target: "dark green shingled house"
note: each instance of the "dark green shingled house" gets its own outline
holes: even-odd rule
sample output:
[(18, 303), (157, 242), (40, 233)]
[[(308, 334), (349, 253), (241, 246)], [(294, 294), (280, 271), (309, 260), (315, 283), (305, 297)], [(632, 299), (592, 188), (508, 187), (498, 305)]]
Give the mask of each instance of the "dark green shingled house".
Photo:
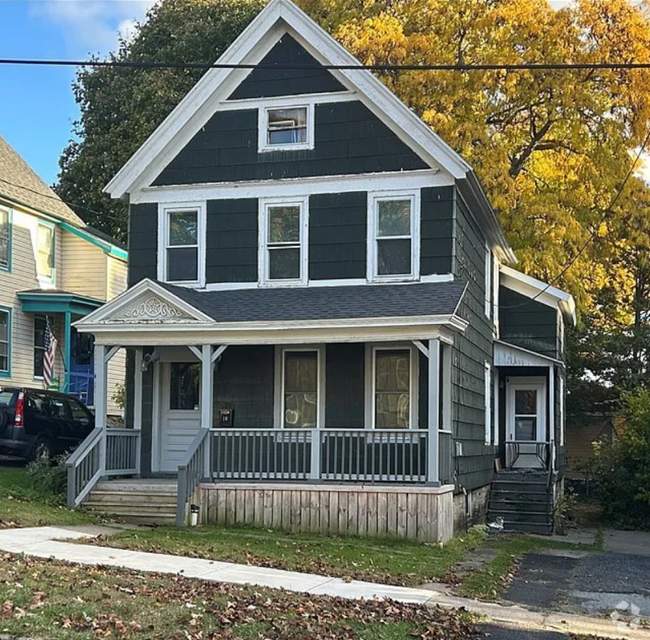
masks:
[[(471, 520), (501, 517), (507, 527), (549, 531), (554, 496), (561, 490), (564, 464), (564, 326), (575, 321), (572, 297), (513, 269), (515, 258), (472, 168), (367, 70), (326, 68), (360, 63), (288, 0), (272, 0), (185, 98), (105, 188), (112, 197), (129, 201), (129, 291), (77, 323), (77, 330), (95, 334), (97, 429), (69, 462), (69, 501), (148, 520), (185, 522), (192, 504), (200, 522), (247, 523), (287, 529), (377, 535), (391, 534), (444, 542)], [(127, 428), (117, 432), (105, 427), (105, 373), (108, 362), (119, 347), (129, 348)]]

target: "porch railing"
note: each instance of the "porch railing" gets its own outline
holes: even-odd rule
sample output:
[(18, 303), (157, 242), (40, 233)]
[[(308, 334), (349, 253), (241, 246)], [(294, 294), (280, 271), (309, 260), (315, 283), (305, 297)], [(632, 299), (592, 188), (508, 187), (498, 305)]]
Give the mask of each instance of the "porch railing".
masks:
[(260, 429), (228, 429), (210, 429), (211, 475), (215, 480), (323, 481), (424, 483), (427, 479), (427, 440), (429, 434), (425, 431), (344, 429), (281, 430), (272, 428)]
[(105, 458), (102, 459), (103, 434), (104, 430), (96, 427), (69, 457), (66, 462), (67, 476), (67, 505), (72, 508), (79, 505), (103, 476), (132, 475), (139, 475), (140, 447), (140, 431), (132, 429), (106, 429), (106, 443)]
[(100, 449), (103, 430), (96, 427), (69, 457), (66, 462), (67, 478), (67, 507), (75, 507), (79, 505), (95, 485), (102, 475), (102, 469), (100, 459)]
[(68, 379), (64, 391), (65, 392), (74, 396), (81, 400), (84, 404), (93, 406), (94, 402), (94, 374), (81, 372), (70, 372), (68, 375)]
[(178, 526), (185, 525), (187, 504), (195, 490), (205, 475), (205, 461), (208, 450), (209, 442), (209, 431), (206, 429), (200, 429), (188, 451), (186, 458), (178, 467), (177, 495), (177, 504), (176, 521)]
[(530, 458), (534, 457), (534, 462), (538, 462), (541, 468), (548, 471), (552, 466), (552, 452), (550, 442), (526, 441), (506, 441), (505, 445), (506, 455), (506, 469), (512, 469), (517, 462), (523, 456)]

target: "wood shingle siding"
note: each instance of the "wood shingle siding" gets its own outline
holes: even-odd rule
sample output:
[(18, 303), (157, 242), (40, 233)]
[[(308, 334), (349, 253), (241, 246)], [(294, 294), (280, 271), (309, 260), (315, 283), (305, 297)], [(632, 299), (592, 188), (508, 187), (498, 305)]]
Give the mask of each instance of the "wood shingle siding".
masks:
[(424, 188), (421, 192), (421, 250), (420, 263), (421, 275), (440, 274), (450, 273), (453, 256), (453, 233), (454, 187), (441, 187), (439, 188)]
[(470, 324), (464, 334), (457, 334), (452, 357), (453, 365), (453, 383), (452, 392), (454, 436), (456, 441), (462, 443), (462, 455), (456, 456), (454, 461), (458, 476), (458, 484), (468, 490), (479, 488), (491, 481), (493, 470), (493, 446), (485, 446), (485, 361), (492, 362), (492, 322), (485, 315), (485, 240), (463, 199), (457, 196), (456, 201), (455, 228), (456, 250), (454, 265), (454, 275), (468, 283), (468, 288), (459, 309), (460, 315)]
[(157, 245), (158, 223), (158, 204), (139, 204), (130, 206), (128, 241), (129, 245), (129, 274), (128, 281), (130, 286), (145, 278), (157, 279)]
[(258, 278), (258, 199), (239, 199), (237, 200), (212, 200), (207, 202), (206, 277), (208, 283), (229, 282), (255, 282)]
[(266, 180), (335, 175), (349, 175), (374, 172), (426, 169), (427, 165), (359, 101), (315, 105), (315, 147), (309, 150), (286, 150), (257, 153), (258, 117), (256, 108), (238, 111), (217, 112), (153, 182), (155, 186), (254, 180)]
[(524, 296), (506, 287), (501, 286), (499, 295), (500, 299), (500, 338), (507, 342), (557, 359), (559, 352), (557, 318), (558, 310)]
[(328, 194), (310, 196), (309, 203), (309, 276), (310, 280), (360, 278), (366, 278), (367, 228), (367, 192)]
[[(259, 68), (254, 69), (230, 96), (230, 100), (317, 93), (345, 91), (344, 87), (301, 46), (290, 35), (285, 34), (262, 60)], [(276, 69), (260, 68), (274, 64), (290, 65), (312, 67), (304, 69)]]

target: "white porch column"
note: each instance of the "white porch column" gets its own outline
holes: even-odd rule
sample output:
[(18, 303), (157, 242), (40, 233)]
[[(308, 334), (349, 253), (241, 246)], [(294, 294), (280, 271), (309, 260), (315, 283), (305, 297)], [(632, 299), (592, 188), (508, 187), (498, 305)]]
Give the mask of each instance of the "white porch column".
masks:
[[(142, 425), (142, 410), (143, 388), (143, 373), (142, 369), (143, 357), (143, 348), (136, 348), (134, 356), (134, 382), (133, 405), (133, 426), (134, 430), (141, 431)], [(136, 467), (138, 476), (141, 471), (141, 436), (137, 438), (136, 455)]]
[[(212, 345), (202, 345), (201, 354), (201, 361), (202, 365), (201, 376), (201, 429), (210, 429), (213, 425), (213, 393), (214, 395), (213, 380), (214, 365), (213, 358), (213, 349)], [(205, 450), (204, 467), (204, 477), (210, 477), (210, 454), (211, 444), (208, 440), (208, 445)]]
[(106, 468), (106, 447), (107, 439), (106, 435), (107, 417), (107, 395), (108, 391), (107, 380), (107, 350), (106, 345), (95, 345), (94, 352), (94, 360), (95, 384), (94, 393), (95, 415), (95, 427), (103, 430), (100, 446), (99, 461), (100, 468), (103, 474)]
[(440, 360), (440, 343), (439, 339), (429, 339), (428, 344), (428, 457), (427, 480), (430, 484), (439, 484), (439, 414), (440, 403), (439, 390)]
[(556, 469), (555, 434), (555, 365), (549, 365), (548, 403), (548, 418), (550, 450), (549, 455), (551, 459), (550, 463), (554, 472)]

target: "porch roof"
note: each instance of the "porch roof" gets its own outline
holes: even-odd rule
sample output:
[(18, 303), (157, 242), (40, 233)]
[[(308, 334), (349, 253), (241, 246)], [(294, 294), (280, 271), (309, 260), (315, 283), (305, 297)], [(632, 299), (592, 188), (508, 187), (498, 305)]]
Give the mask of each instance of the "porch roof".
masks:
[(22, 311), (28, 313), (64, 313), (68, 312), (74, 314), (84, 316), (90, 313), (101, 306), (103, 302), (99, 300), (78, 294), (61, 290), (52, 290), (37, 289), (19, 292), (17, 296), (21, 303)]
[(235, 290), (201, 291), (159, 282), (158, 284), (217, 322), (260, 322), (404, 317), (413, 316), (450, 316), (455, 314), (466, 288), (466, 282), (457, 280), (443, 282), (425, 283), (319, 287), (255, 288)]

